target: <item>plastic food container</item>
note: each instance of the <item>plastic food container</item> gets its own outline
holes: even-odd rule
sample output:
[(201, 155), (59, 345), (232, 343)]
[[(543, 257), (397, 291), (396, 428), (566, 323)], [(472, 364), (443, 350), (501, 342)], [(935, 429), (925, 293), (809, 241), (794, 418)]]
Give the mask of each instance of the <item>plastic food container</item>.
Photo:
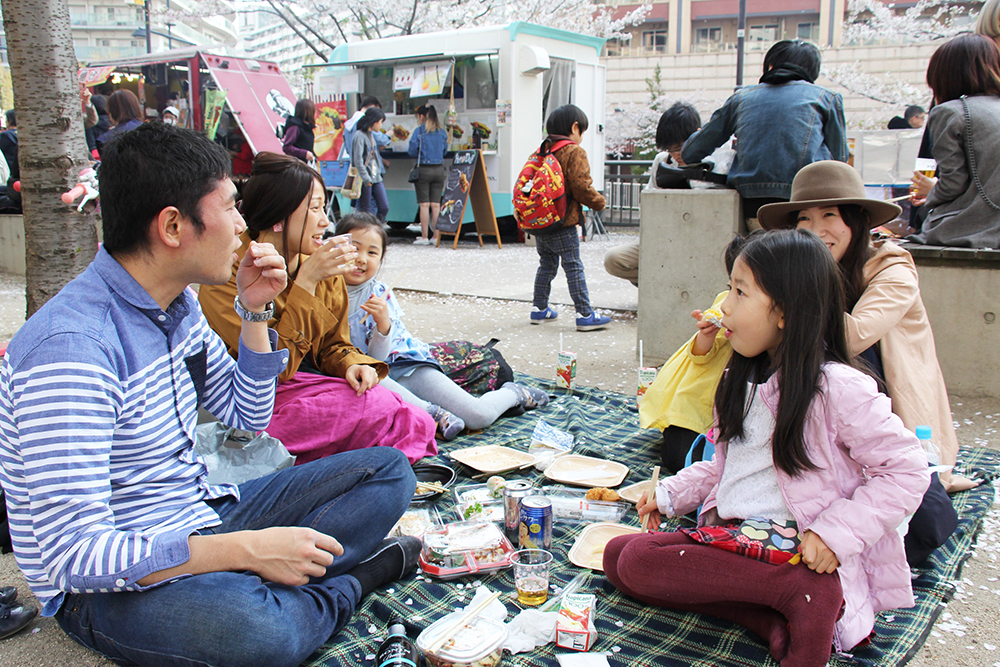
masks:
[(390, 532), (389, 537), (411, 536), (421, 538), (427, 531), (439, 527), (443, 524), (440, 514), (436, 507), (410, 507), (400, 518)]
[(471, 521), (453, 523), (434, 528), (424, 534), (422, 551), (419, 560), (421, 568), (428, 574), (445, 580), (476, 573), (498, 570), (511, 566), (510, 558), (514, 548), (497, 525), (489, 522)]
[(480, 521), (502, 522), (504, 520), (503, 489), (499, 488), (499, 493), (489, 488), (488, 484), (466, 484), (457, 486), (453, 489), (456, 505), (456, 509), (460, 521), (467, 521), (471, 520)]
[(416, 643), (428, 665), (435, 667), (495, 667), (501, 663), (503, 655), (503, 645), (508, 635), (508, 630), (503, 624), (483, 617), (473, 618), (454, 633), (452, 638), (434, 653), (428, 652), (427, 647), (438, 638), (438, 633), (447, 629), (449, 625), (457, 621), (463, 611), (457, 611), (442, 618), (424, 630), (416, 639)]
[(567, 521), (598, 522), (620, 523), (632, 505), (626, 502), (595, 501), (586, 499), (586, 490), (547, 486), (541, 489), (541, 493), (551, 500), (554, 519)]

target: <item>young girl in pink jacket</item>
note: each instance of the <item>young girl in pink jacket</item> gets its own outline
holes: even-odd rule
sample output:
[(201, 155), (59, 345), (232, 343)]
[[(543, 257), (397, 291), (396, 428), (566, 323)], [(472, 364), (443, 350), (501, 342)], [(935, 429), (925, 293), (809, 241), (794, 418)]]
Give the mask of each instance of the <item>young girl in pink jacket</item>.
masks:
[(929, 483), (926, 459), (916, 438), (892, 412), (889, 399), (878, 392), (875, 381), (856, 368), (848, 351), (843, 320), (843, 293), (837, 267), (824, 243), (811, 232), (788, 230), (754, 236), (742, 250), (731, 272), (731, 290), (720, 308), (734, 354), (716, 393), (716, 454), (712, 460), (700, 462), (659, 483), (654, 498), (642, 497), (638, 509), (658, 527), (661, 516), (679, 516), (701, 507), (697, 528), (623, 536), (611, 541), (604, 552), (604, 572), (623, 593), (654, 605), (709, 614), (742, 624), (768, 642), (772, 657), (784, 667), (821, 666), (829, 659), (832, 647), (846, 652), (870, 636), (876, 611), (913, 605), (910, 577), (897, 527), (916, 509)]

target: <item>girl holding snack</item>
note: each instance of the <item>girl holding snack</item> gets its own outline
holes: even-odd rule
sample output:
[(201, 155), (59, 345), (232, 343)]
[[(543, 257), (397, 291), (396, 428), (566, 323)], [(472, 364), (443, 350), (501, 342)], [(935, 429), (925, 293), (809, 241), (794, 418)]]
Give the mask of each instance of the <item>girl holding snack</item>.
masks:
[(604, 570), (610, 581), (627, 595), (652, 604), (713, 615), (740, 623), (766, 640), (773, 658), (784, 667), (823, 666), (834, 647), (845, 652), (868, 638), (877, 611), (913, 605), (910, 575), (897, 527), (916, 509), (929, 482), (926, 458), (917, 439), (892, 412), (889, 399), (878, 392), (876, 382), (854, 366), (843, 327), (843, 292), (835, 262), (822, 241), (809, 231), (772, 231), (750, 239), (737, 258), (731, 276), (731, 291), (720, 307), (733, 355), (716, 395), (717, 429), (715, 458), (699, 462), (660, 482), (652, 498), (644, 493), (637, 508), (657, 526), (661, 516), (680, 516), (701, 506), (697, 527), (672, 532), (625, 535), (610, 541), (604, 553)]
[(248, 226), (242, 237), (243, 245), (234, 259), (232, 279), (225, 285), (201, 285), (198, 296), (209, 325), (222, 337), (234, 357), (238, 352), (241, 318), (233, 308), (236, 295), (236, 271), (252, 240), (271, 243), (285, 259), (290, 281), (285, 291), (274, 300), (268, 326), (277, 333), (276, 347), (288, 351), (287, 367), (279, 376), (272, 417), (266, 432), (280, 440), (300, 464), (338, 452), (374, 446), (390, 446), (403, 451), (411, 462), (436, 453), (434, 420), (377, 384), (389, 371), (385, 364), (363, 354), (350, 344), (347, 316), (348, 301), (343, 275), (357, 255), (348, 238), (322, 239), (329, 223), (324, 213), (325, 189), (320, 173), (295, 158), (262, 151), (254, 160), (252, 175), (243, 187), (240, 208)]
[(413, 337), (401, 320), (403, 313), (392, 291), (383, 283), (375, 279), (386, 249), (387, 236), (378, 221), (369, 214), (359, 213), (346, 216), (339, 221), (336, 230), (338, 235), (349, 234), (358, 252), (354, 265), (344, 276), (350, 303), (348, 314), (351, 338), (357, 347), (370, 356), (388, 362), (389, 376), (381, 384), (397, 393), (408, 403), (423, 409), (433, 417), (443, 438), (450, 441), (465, 428), (476, 430), (485, 428), (511, 408), (518, 407), (527, 410), (546, 405), (549, 397), (544, 391), (508, 381), (500, 388), (477, 397), (468, 393), (445, 375), (430, 353), (429, 345)]
[[(862, 355), (883, 380), (894, 411), (911, 431), (919, 425), (931, 426), (933, 438), (940, 450), (941, 465), (953, 466), (956, 462), (958, 446), (945, 384), (937, 357), (933, 333), (920, 293), (916, 268), (910, 253), (889, 241), (872, 242), (870, 230), (897, 217), (901, 209), (893, 204), (866, 198), (862, 179), (856, 170), (842, 162), (822, 161), (799, 170), (793, 182), (791, 202), (763, 206), (758, 218), (765, 229), (798, 227), (818, 234), (838, 264), (846, 296), (847, 313), (845, 317), (848, 347), (852, 356)], [(949, 493), (969, 489), (979, 483), (948, 472), (941, 472), (941, 481)]]
[[(687, 454), (698, 436), (707, 432), (713, 423), (713, 400), (718, 383), (731, 356), (732, 349), (720, 326), (721, 318), (718, 307), (729, 293), (725, 291), (717, 295), (711, 307), (705, 311), (695, 310), (690, 315), (696, 320), (697, 333), (664, 364), (638, 406), (640, 428), (662, 428), (663, 436), (660, 446), (661, 463), (664, 471), (676, 472), (683, 469)], [(745, 239), (737, 234), (725, 250), (726, 275), (731, 274), (733, 265)]]

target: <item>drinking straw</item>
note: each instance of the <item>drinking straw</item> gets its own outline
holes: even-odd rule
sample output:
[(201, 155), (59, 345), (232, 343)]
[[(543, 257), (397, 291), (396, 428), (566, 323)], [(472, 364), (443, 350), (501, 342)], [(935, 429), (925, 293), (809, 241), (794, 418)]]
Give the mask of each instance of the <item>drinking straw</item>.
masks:
[(565, 351), (564, 349), (563, 342), (563, 335), (561, 332), (559, 335), (559, 352), (561, 353)]
[(643, 342), (640, 338), (639, 343), (639, 367), (642, 368), (643, 366)]

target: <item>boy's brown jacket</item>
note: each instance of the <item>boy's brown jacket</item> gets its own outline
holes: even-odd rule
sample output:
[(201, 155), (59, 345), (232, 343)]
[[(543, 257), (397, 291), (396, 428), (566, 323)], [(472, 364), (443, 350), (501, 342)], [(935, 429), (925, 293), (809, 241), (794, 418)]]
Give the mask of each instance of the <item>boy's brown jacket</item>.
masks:
[[(581, 210), (581, 204), (597, 211), (603, 210), (606, 204), (604, 196), (593, 188), (588, 158), (585, 150), (575, 143), (571, 143), (553, 153), (563, 170), (568, 198), (566, 215), (563, 222), (563, 229), (580, 223), (582, 219)], [(554, 142), (566, 137), (550, 136), (549, 140)]]

